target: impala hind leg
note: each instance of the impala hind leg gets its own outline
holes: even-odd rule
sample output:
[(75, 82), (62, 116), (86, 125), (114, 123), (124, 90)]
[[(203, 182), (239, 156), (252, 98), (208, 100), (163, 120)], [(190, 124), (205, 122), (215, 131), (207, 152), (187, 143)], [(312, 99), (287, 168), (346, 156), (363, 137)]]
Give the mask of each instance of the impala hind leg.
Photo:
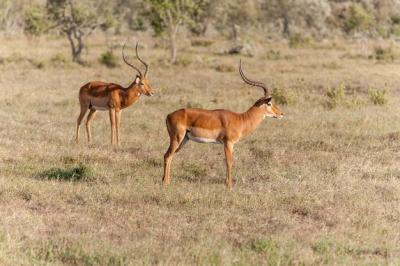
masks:
[(88, 143), (91, 143), (91, 127), (90, 129), (91, 122), (94, 118), (96, 114), (97, 111), (94, 109), (90, 109), (90, 111), (87, 117), (86, 122), (86, 130)]
[(82, 104), (81, 102), (81, 109), (79, 117), (78, 115), (76, 130), (76, 136), (75, 140), (78, 145), (79, 142), (79, 131), (81, 123), (83, 119), (87, 112), (88, 108), (88, 107), (86, 104)]
[(185, 137), (185, 133), (184, 131), (180, 133), (173, 136), (170, 136), (170, 145), (167, 151), (164, 156), (164, 175), (162, 180), (164, 185), (168, 185), (170, 182), (170, 177), (171, 165), (173, 157), (180, 149), (187, 141)]
[(178, 148), (175, 152), (176, 153), (180, 151), (187, 142), (189, 139), (186, 134), (185, 136), (180, 144)]
[(226, 160), (226, 185), (228, 189), (232, 189), (233, 185), (232, 171), (233, 159), (233, 144), (228, 142), (224, 144), (224, 148)]

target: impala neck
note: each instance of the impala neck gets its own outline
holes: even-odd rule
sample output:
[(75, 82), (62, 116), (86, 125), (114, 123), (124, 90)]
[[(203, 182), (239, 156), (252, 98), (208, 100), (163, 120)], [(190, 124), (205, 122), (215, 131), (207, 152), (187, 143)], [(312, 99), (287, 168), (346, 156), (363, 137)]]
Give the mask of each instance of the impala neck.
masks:
[(264, 112), (261, 107), (252, 106), (250, 109), (240, 115), (243, 123), (242, 124), (242, 137), (245, 137), (252, 133), (259, 125), (264, 119)]
[(129, 106), (139, 99), (142, 93), (141, 92), (138, 85), (134, 82), (125, 89), (126, 93), (122, 103), (123, 107), (124, 108)]

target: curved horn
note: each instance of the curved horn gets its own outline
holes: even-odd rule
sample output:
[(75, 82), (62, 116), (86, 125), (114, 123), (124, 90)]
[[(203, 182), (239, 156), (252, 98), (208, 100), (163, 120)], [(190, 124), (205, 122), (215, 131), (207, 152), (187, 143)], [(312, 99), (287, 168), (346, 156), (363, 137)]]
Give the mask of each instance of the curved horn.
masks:
[(246, 77), (243, 72), (242, 68), (241, 59), (240, 61), (239, 68), (239, 72), (244, 82), (250, 85), (262, 88), (264, 92), (264, 96), (267, 97), (268, 93), (268, 89), (266, 85), (264, 83), (256, 81), (251, 80)]
[(126, 44), (125, 42), (123, 46), (122, 53), (123, 61), (129, 66), (136, 70), (138, 72), (141, 77), (143, 77), (143, 76), (139, 68), (136, 67), (130, 63), (129, 63), (125, 57), (124, 51)]
[(139, 57), (138, 52), (138, 43), (140, 42), (137, 42), (136, 47), (136, 56), (138, 59), (145, 67), (144, 77), (145, 77), (148, 71), (148, 64)]

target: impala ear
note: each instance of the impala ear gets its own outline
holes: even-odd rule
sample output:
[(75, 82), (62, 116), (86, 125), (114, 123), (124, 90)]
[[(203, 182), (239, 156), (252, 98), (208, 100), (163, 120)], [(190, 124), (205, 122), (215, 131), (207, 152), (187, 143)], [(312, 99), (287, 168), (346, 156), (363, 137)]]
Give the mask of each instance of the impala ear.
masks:
[(266, 98), (266, 102), (267, 104), (271, 102), (272, 100), (272, 96), (270, 96)]
[(140, 78), (138, 74), (135, 79), (135, 84), (139, 84), (140, 80)]

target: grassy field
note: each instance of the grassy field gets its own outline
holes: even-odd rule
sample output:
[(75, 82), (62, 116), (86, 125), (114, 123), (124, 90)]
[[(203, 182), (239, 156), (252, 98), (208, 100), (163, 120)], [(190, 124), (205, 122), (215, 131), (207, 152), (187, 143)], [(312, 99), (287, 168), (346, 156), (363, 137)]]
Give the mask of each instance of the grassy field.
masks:
[[(132, 265), (145, 264), (180, 265), (249, 265), (400, 264), (400, 92), (400, 60), (375, 60), (377, 43), (349, 43), (341, 41), (328, 41), (309, 44), (301, 48), (291, 48), (284, 42), (268, 43), (256, 42), (257, 57), (243, 57), (245, 71), (249, 77), (258, 78), (275, 88), (275, 98), (285, 115), (283, 120), (266, 119), (255, 133), (235, 146), (234, 189), (229, 192), (225, 186), (225, 166), (222, 146), (189, 143), (173, 160), (171, 185), (165, 190), (161, 185), (163, 157), (169, 142), (164, 120), (167, 114), (181, 107), (224, 108), (239, 112), (245, 111), (262, 95), (261, 90), (245, 85), (236, 71), (240, 56), (225, 55), (222, 50), (230, 48), (227, 41), (215, 41), (209, 47), (193, 46), (187, 41), (176, 66), (167, 65), (168, 52), (154, 45), (154, 40), (144, 37), (141, 55), (150, 65), (149, 78), (157, 94), (151, 98), (144, 96), (122, 114), (122, 146), (114, 149), (110, 144), (108, 114), (100, 113), (93, 122), (94, 143), (87, 146), (83, 127), (80, 145), (74, 144), (75, 123), (79, 113), (78, 92), (81, 85), (90, 80), (102, 80), (128, 85), (136, 74), (122, 63), (112, 70), (100, 64), (97, 60), (110, 44), (120, 44), (125, 37), (112, 39), (96, 36), (90, 40), (89, 53), (84, 55), (88, 65), (82, 66), (69, 62), (69, 45), (64, 39), (2, 39), (0, 43), (0, 119), (0, 265)], [(386, 90), (387, 95), (372, 97), (371, 89)], [(394, 57), (399, 51), (395, 44), (383, 43), (384, 48), (391, 46)], [(374, 100), (389, 100), (385, 105), (373, 105)], [(120, 47), (115, 47), (115, 54), (120, 58)]]

